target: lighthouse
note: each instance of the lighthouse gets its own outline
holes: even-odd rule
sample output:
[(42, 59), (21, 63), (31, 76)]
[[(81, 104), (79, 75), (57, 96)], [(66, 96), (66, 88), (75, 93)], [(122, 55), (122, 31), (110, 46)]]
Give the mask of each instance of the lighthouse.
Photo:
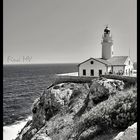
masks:
[(105, 30), (104, 28), (104, 33), (102, 37), (102, 43), (101, 41), (102, 47), (102, 58), (106, 60), (112, 58), (113, 56), (113, 43), (112, 36), (110, 32), (110, 30), (108, 26), (106, 26)]
[(134, 69), (132, 60), (131, 59), (129, 56), (114, 56), (113, 53), (113, 43), (112, 36), (110, 30), (108, 26), (106, 26), (104, 30), (104, 32), (102, 36), (102, 42), (101, 40), (102, 48), (102, 57), (98, 58), (96, 58), (92, 57), (82, 62), (78, 65), (78, 75), (80, 76), (84, 76), (99, 77), (101, 75), (109, 74), (124, 75), (126, 76), (131, 74), (133, 69)]

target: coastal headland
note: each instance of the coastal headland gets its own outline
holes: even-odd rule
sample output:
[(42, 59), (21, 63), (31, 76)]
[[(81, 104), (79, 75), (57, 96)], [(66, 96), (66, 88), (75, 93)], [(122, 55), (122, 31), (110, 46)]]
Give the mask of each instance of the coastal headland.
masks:
[[(110, 140), (117, 140), (123, 138), (123, 140), (126, 140), (129, 135), (130, 126), (137, 122), (137, 77), (124, 77), (111, 75), (92, 78), (90, 77), (60, 76), (56, 77), (55, 81), (50, 85), (34, 103), (31, 108), (32, 112), (32, 120), (28, 121), (19, 134), (15, 140), (86, 140), (84, 139), (93, 140), (99, 140), (103, 139)], [(134, 137), (130, 140), (136, 140), (136, 124), (134, 131)], [(127, 132), (118, 136), (119, 133), (124, 131)], [(128, 132), (126, 129), (129, 127)]]

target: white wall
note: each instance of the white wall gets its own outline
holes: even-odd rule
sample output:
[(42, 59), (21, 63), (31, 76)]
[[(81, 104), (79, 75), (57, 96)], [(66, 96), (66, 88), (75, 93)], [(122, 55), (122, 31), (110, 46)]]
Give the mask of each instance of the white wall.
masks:
[(124, 69), (125, 66), (113, 66), (113, 74), (115, 71), (115, 74), (119, 72), (120, 71), (122, 71), (123, 73)]
[[(128, 72), (131, 71), (134, 69), (132, 60), (131, 60), (129, 56), (125, 62), (125, 66), (126, 64), (124, 71), (124, 75), (127, 75), (132, 74)], [(130, 65), (129, 63), (130, 60)], [(127, 74), (126, 72), (127, 69)]]
[[(114, 73), (118, 73), (120, 70), (124, 72), (124, 75), (127, 75), (132, 74), (128, 72), (131, 71), (135, 68), (133, 68), (133, 63), (129, 57), (128, 57), (125, 62), (124, 65), (125, 66), (113, 66), (113, 73), (116, 72)], [(130, 65), (129, 63), (130, 60)], [(127, 74), (126, 72), (127, 69)]]
[(102, 42), (102, 58), (104, 59), (108, 59), (112, 57), (113, 56), (112, 51), (113, 53), (113, 45), (112, 44), (114, 43), (110, 42)]
[[(95, 78), (97, 76), (99, 76), (99, 69), (103, 70), (102, 71), (102, 74), (105, 74), (106, 73), (106, 69), (107, 69), (105, 65), (105, 64), (99, 62), (93, 59), (92, 59), (88, 60), (88, 61), (84, 63), (79, 66), (79, 76), (83, 76), (83, 69), (86, 69), (86, 76), (90, 76), (90, 70), (93, 69), (94, 69), (94, 74)], [(95, 63), (92, 64), (89, 62), (93, 61)]]

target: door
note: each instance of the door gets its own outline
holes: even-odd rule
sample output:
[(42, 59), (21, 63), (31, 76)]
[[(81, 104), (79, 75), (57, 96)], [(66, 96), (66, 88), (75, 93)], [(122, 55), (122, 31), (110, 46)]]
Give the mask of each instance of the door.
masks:
[(87, 75), (86, 74), (86, 69), (83, 69), (83, 76)]
[(102, 70), (99, 70), (99, 75), (102, 75)]

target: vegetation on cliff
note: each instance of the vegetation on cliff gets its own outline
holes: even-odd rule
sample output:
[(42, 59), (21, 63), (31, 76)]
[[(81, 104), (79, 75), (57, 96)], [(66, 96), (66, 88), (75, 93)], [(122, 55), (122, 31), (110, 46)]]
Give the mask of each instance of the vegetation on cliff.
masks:
[[(97, 136), (100, 135), (111, 132), (114, 134), (125, 129), (132, 124), (137, 121), (137, 94), (136, 83), (129, 83), (131, 88), (125, 86), (124, 82), (117, 80), (109, 80), (104, 78), (91, 80), (87, 79), (85, 83), (78, 80), (78, 82), (66, 82), (62, 81), (52, 86), (43, 93), (40, 98), (35, 101), (32, 107), (33, 116), (32, 121), (28, 122), (19, 134), (16, 140), (81, 140), (88, 139), (90, 140), (97, 139)], [(106, 139), (113, 139), (114, 135)]]

